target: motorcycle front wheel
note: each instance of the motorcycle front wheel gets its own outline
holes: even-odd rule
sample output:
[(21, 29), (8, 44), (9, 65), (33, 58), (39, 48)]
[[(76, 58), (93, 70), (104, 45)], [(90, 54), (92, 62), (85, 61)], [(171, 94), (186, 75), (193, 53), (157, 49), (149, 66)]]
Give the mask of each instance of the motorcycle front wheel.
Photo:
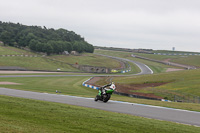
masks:
[(94, 101), (98, 101), (100, 99), (98, 97), (100, 96), (97, 95), (94, 100)]

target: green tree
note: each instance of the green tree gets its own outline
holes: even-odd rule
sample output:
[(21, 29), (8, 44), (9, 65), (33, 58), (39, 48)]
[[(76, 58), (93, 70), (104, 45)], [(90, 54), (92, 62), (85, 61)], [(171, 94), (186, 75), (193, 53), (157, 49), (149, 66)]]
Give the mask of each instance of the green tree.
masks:
[(7, 44), (10, 45), (12, 36), (10, 32), (6, 31), (3, 31), (1, 34), (1, 38), (0, 38), (2, 42), (3, 40), (5, 46)]
[(68, 42), (64, 42), (64, 43), (63, 47), (64, 51), (68, 51), (70, 53), (72, 51), (73, 47), (72, 48), (72, 43)]
[(44, 44), (43, 47), (44, 53), (45, 51), (47, 55), (51, 55), (49, 54), (53, 53), (53, 47), (49, 44)]
[(82, 48), (80, 44), (81, 43), (77, 41), (75, 42), (74, 42), (73, 46), (73, 50), (78, 52), (81, 53), (82, 52)]
[[(56, 30), (52, 28), (48, 29), (44, 26), (43, 28), (39, 26), (28, 26), (17, 23), (17, 24), (12, 23), (0, 22), (0, 40), (4, 42), (4, 44), (7, 44), (11, 46), (22, 47), (27, 47), (27, 46), (32, 50), (40, 52), (42, 52), (46, 51), (46, 48), (52, 49), (47, 53), (54, 53), (59, 54), (65, 51), (72, 52), (70, 51), (74, 50), (80, 53), (85, 52), (93, 52), (94, 50), (93, 46), (92, 45), (87, 43), (81, 36), (72, 31), (69, 31), (65, 29), (60, 29)], [(48, 46), (45, 45), (48, 44)]]
[(37, 40), (33, 39), (32, 39), (29, 44), (29, 48), (34, 51), (37, 51), (37, 46), (39, 42)]

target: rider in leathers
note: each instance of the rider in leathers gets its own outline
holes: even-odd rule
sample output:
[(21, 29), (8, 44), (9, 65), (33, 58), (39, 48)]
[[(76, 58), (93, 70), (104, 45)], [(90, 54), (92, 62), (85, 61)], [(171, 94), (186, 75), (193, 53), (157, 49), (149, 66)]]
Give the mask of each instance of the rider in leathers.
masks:
[[(104, 95), (105, 91), (106, 90), (110, 90), (111, 89), (115, 90), (115, 84), (113, 82), (107, 85), (104, 85), (102, 88), (101, 86), (99, 90), (101, 91), (101, 95), (100, 95), (101, 97), (103, 93)], [(105, 88), (108, 87), (109, 87), (109, 89)]]

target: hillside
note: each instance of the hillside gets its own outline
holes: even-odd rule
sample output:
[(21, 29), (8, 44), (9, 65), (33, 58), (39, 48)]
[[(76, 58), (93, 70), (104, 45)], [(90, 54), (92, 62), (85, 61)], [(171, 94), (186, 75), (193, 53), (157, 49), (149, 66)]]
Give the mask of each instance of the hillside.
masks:
[(125, 58), (136, 61), (143, 63), (150, 67), (153, 71), (154, 73), (158, 73), (165, 72), (169, 69), (172, 68), (172, 69), (176, 68), (174, 69), (179, 69), (179, 68), (167, 65), (162, 64), (160, 63), (152, 62), (147, 60), (143, 60), (138, 58), (135, 58), (131, 57), (131, 54), (133, 53), (129, 52), (119, 51), (107, 50), (103, 50), (95, 49), (95, 53), (108, 55), (113, 56), (119, 57), (121, 58)]
[[(162, 61), (169, 62), (179, 63), (181, 64), (193, 66), (198, 67), (200, 67), (200, 61), (199, 63), (200, 58), (200, 55), (192, 55), (191, 54), (191, 53), (184, 53), (183, 55), (166, 55), (150, 54), (139, 53), (135, 53), (133, 54), (148, 58)], [(195, 54), (196, 53), (192, 53), (192, 54)], [(172, 53), (177, 53), (175, 52), (174, 52)]]
[(52, 28), (48, 29), (44, 26), (43, 28), (40, 26), (28, 26), (17, 23), (18, 24), (3, 22), (0, 21), (0, 41), (5, 45), (13, 46), (18, 47), (27, 47), (34, 51), (39, 52), (44, 52), (48, 55), (53, 54), (51, 53), (57, 54), (61, 53), (65, 51), (71, 52), (72, 50), (76, 51), (80, 53), (85, 52), (93, 53), (94, 47), (93, 49), (93, 45), (90, 44), (84, 40), (84, 38), (72, 31), (70, 31), (61, 28), (56, 30)]
[[(168, 72), (167, 70), (169, 69), (180, 70), (180, 67), (179, 69), (175, 67), (172, 66), (141, 59), (132, 57), (129, 55), (133, 54), (129, 52), (123, 52), (107, 50), (95, 50), (95, 53), (98, 53), (125, 58), (141, 62), (147, 65), (153, 70), (154, 74), (150, 75), (133, 76), (125, 77), (117, 77), (113, 78), (113, 80), (118, 86), (118, 91), (120, 91), (124, 93), (134, 94), (142, 96), (156, 96), (172, 100), (178, 100), (188, 102), (195, 102), (199, 103), (200, 101), (199, 84), (200, 80), (200, 69), (189, 70), (185, 70), (174, 72)], [(174, 61), (179, 62), (184, 64), (195, 65), (195, 63), (198, 67), (200, 56), (196, 55), (186, 57), (174, 56), (169, 56), (139, 53), (136, 54), (142, 56), (149, 58), (160, 60), (164, 60), (165, 58), (167, 59), (171, 57), (172, 60), (174, 60), (173, 57), (177, 60)], [(100, 85), (106, 84), (107, 79), (105, 78), (95, 84)]]
[(9, 46), (4, 46), (0, 43), (0, 69), (5, 68), (3, 69), (10, 68), (15, 68), (23, 70), (36, 70), (57, 71), (58, 68), (60, 71), (79, 72), (84, 72), (74, 67), (73, 68), (73, 64), (82, 65), (86, 65), (100, 67), (104, 67), (112, 69), (122, 69), (123, 64), (120, 62), (116, 60), (109, 58), (101, 56), (96, 55), (92, 53), (82, 53), (78, 55), (67, 55), (69, 56), (63, 55), (54, 55), (46, 56), (33, 52)]
[[(200, 54), (199, 52), (195, 52), (177, 51), (161, 50), (143, 49), (135, 49), (121, 48), (109, 47), (105, 47), (95, 46), (96, 52), (100, 52), (104, 51), (104, 53), (109, 54), (109, 55), (113, 53), (119, 53), (123, 55), (126, 53), (128, 55), (129, 55), (133, 54), (138, 56), (143, 57), (160, 61), (168, 62), (177, 63), (185, 65), (192, 66), (199, 68), (200, 66), (200, 62), (198, 61), (200, 58)], [(135, 59), (143, 62), (145, 60)], [(108, 52), (105, 52), (106, 51)]]

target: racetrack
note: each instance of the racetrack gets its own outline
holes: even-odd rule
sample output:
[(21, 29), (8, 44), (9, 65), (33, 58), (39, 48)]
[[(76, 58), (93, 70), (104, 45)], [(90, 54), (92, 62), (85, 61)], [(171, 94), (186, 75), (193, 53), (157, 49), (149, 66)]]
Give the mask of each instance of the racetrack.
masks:
[[(26, 98), (40, 100), (62, 103), (86, 107), (99, 109), (103, 110), (116, 112), (129, 114), (139, 116), (156, 119), (170, 121), (186, 124), (200, 126), (200, 112), (191, 111), (176, 109), (154, 106), (146, 105), (131, 103), (115, 101), (110, 100), (108, 103), (98, 102), (94, 102), (94, 98), (87, 98), (72, 96), (62, 95), (52, 94), (42, 93), (27, 91), (17, 90), (4, 88), (0, 88), (0, 95), (6, 95), (10, 96)], [(88, 75), (90, 74), (86, 75), (4, 75), (0, 76), (1, 78), (6, 77), (43, 77), (64, 76), (96, 76), (94, 75)], [(133, 63), (135, 63), (141, 70), (141, 72), (137, 74), (133, 74), (135, 75), (148, 74), (152, 74), (152, 70), (147, 66), (144, 64), (130, 60), (126, 59), (122, 59)], [(123, 76), (121, 75), (96, 75), (97, 76)], [(117, 59), (121, 59), (123, 58), (119, 58)]]
[[(57, 74), (58, 75), (0, 75), (0, 77), (50, 77), (65, 76), (95, 76), (93, 77), (98, 76), (125, 76), (123, 75), (111, 74), (108, 75), (104, 74), (100, 75), (102, 74), (94, 75), (87, 74), (85, 75), (77, 75), (79, 74), (75, 75), (74, 74), (72, 75), (68, 74), (64, 75), (65, 74), (61, 75)], [(140, 68), (141, 72), (136, 74), (131, 74), (134, 75), (140, 75), (149, 74), (153, 74), (153, 71), (146, 65), (142, 63), (134, 61), (127, 59), (116, 57), (104, 55), (101, 54), (101, 56), (105, 56), (110, 58), (119, 59), (117, 60), (122, 60), (134, 63), (135, 64)], [(30, 73), (46, 73), (48, 72), (44, 72), (38, 71), (40, 72), (34, 71), (27, 71), (29, 72), (23, 71), (13, 71), (14, 72), (13, 73), (17, 74), (15, 73), (21, 73), (23, 74), (24, 72), (32, 74)], [(11, 73), (12, 73), (12, 71), (4, 71), (0, 71), (0, 73), (6, 73), (6, 72), (10, 74)], [(125, 75), (126, 76), (131, 76), (129, 75)], [(51, 71), (50, 73), (52, 73)]]
[(40, 100), (54, 102), (62, 103), (80, 106), (99, 109), (109, 111), (122, 113), (134, 115), (139, 116), (156, 119), (169, 121), (198, 126), (200, 126), (200, 112), (191, 111), (176, 109), (154, 106), (139, 104), (125, 102), (113, 101), (111, 100), (106, 103), (100, 102), (102, 101), (95, 102), (93, 98), (88, 98), (72, 96), (65, 95), (53, 94), (35, 92), (19, 90), (10, 89), (4, 88), (0, 88), (0, 95), (6, 95), (10, 96), (26, 98)]
[(135, 61), (131, 60), (118, 57), (115, 57), (101, 54), (97, 54), (97, 55), (104, 56), (115, 59), (120, 60), (131, 62), (138, 66), (140, 68), (141, 72), (137, 74), (132, 74), (134, 75), (138, 75), (149, 74), (153, 74), (153, 71), (146, 65), (142, 63)]

